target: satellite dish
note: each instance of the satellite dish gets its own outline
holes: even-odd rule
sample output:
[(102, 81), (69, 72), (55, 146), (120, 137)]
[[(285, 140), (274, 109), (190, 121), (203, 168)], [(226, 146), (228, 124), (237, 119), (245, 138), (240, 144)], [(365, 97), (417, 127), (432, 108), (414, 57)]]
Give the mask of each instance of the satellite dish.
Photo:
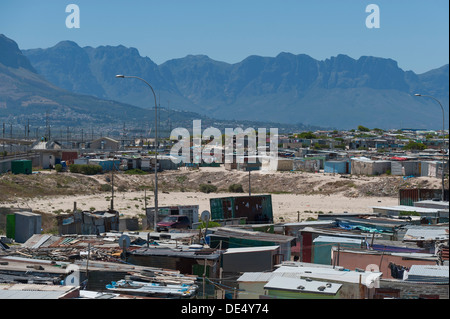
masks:
[(367, 288), (378, 288), (378, 283), (380, 275), (379, 273), (372, 273), (368, 275), (365, 280), (365, 284)]
[(379, 267), (378, 265), (374, 264), (370, 264), (366, 267), (366, 271), (369, 272), (380, 272)]
[(130, 245), (130, 240), (129, 236), (126, 235), (122, 235), (119, 239), (119, 247), (123, 249), (127, 249)]
[(66, 277), (64, 281), (64, 285), (69, 286), (79, 286), (80, 284), (80, 270), (78, 266), (73, 264), (70, 264), (66, 267), (65, 272), (69, 274)]
[(202, 212), (201, 215), (201, 220), (206, 223), (208, 223), (210, 219), (211, 214), (210, 213), (210, 212), (206, 210)]

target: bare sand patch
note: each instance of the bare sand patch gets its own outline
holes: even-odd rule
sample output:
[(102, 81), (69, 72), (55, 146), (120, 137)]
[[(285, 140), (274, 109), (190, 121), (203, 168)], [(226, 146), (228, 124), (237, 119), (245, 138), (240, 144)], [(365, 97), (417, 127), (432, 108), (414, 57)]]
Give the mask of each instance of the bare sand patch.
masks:
[[(441, 180), (437, 178), (421, 177), (405, 179), (400, 176), (361, 176), (318, 173), (294, 172), (268, 172), (256, 171), (250, 174), (252, 195), (263, 194), (271, 194), (274, 222), (290, 222), (315, 217), (320, 213), (366, 213), (372, 211), (371, 206), (385, 206), (398, 205), (398, 190), (402, 188), (441, 188)], [(26, 176), (4, 175), (0, 177), (0, 189), (4, 195), (0, 206), (26, 208), (48, 213), (72, 212), (75, 201), (79, 210), (107, 210), (111, 204), (111, 192), (101, 188), (109, 185), (112, 177), (110, 173), (88, 176), (66, 173), (47, 172), (41, 175)], [(229, 172), (223, 168), (206, 167), (195, 170), (164, 171), (158, 175), (158, 203), (160, 207), (174, 205), (199, 205), (199, 212), (210, 209), (209, 198), (248, 195), (249, 181), (249, 173), (234, 170)], [(126, 216), (139, 216), (145, 213), (145, 188), (146, 188), (147, 207), (154, 207), (154, 195), (152, 190), (154, 182), (154, 174), (142, 175), (128, 175), (123, 173), (114, 175), (115, 188), (114, 209)], [(207, 183), (217, 186), (219, 192), (206, 194), (199, 191), (199, 185)], [(233, 184), (239, 184), (243, 186), (244, 193), (230, 193), (227, 188)]]
[[(292, 222), (306, 219), (310, 217), (315, 218), (320, 213), (341, 213), (345, 212), (354, 213), (363, 213), (372, 212), (371, 206), (389, 206), (398, 204), (398, 199), (390, 197), (368, 197), (348, 198), (338, 194), (330, 195), (309, 195), (287, 194), (271, 194), (274, 222)], [(54, 212), (72, 210), (76, 201), (78, 208), (84, 210), (107, 210), (110, 206), (110, 196), (97, 195), (67, 196), (54, 196), (49, 198), (29, 199), (18, 200), (15, 205), (19, 207), (28, 207), (34, 210), (50, 213)], [(210, 209), (210, 198), (234, 196), (245, 196), (245, 194), (227, 193), (212, 193), (208, 194), (197, 192), (171, 192), (158, 194), (158, 207), (176, 205), (199, 205), (199, 212)], [(114, 199), (114, 208), (124, 216), (131, 217), (144, 214), (145, 198), (144, 191), (117, 193)], [(154, 207), (154, 196), (152, 192), (147, 192), (147, 207)]]

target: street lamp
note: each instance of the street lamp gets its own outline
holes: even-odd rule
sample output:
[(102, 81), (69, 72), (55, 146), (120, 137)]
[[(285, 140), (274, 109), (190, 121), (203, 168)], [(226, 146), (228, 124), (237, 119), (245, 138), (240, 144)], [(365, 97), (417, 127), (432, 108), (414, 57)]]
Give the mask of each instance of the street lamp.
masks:
[(154, 194), (155, 198), (154, 200), (155, 206), (154, 225), (154, 229), (156, 232), (156, 227), (158, 212), (158, 187), (157, 166), (157, 147), (158, 143), (157, 128), (157, 104), (156, 95), (152, 87), (148, 82), (141, 78), (136, 76), (116, 75), (116, 78), (133, 78), (141, 80), (149, 86), (153, 94), (155, 103), (155, 171), (155, 185)]
[(445, 163), (445, 132), (444, 134), (445, 128), (445, 114), (444, 109), (440, 101), (435, 98), (431, 96), (419, 94), (414, 94), (414, 96), (419, 97), (427, 97), (431, 98), (436, 101), (437, 101), (440, 106), (442, 110), (443, 118), (443, 125), (442, 132), (443, 136), (442, 155), (442, 196), (441, 200), (444, 201), (445, 196), (445, 185), (444, 181)]

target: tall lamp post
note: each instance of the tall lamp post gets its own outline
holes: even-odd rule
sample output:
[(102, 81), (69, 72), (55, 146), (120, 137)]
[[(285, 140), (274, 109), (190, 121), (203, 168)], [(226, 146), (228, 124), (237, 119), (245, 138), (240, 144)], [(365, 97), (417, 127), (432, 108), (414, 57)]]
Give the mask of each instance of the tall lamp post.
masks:
[(445, 120), (445, 114), (444, 109), (440, 101), (435, 98), (431, 96), (419, 94), (414, 94), (414, 96), (419, 97), (427, 97), (432, 99), (436, 101), (440, 106), (442, 110), (443, 118), (443, 123), (442, 132), (443, 136), (442, 155), (442, 195), (441, 200), (444, 201), (445, 195), (445, 185), (444, 181), (445, 165)]
[(155, 198), (154, 200), (155, 206), (154, 225), (154, 229), (156, 232), (156, 227), (158, 212), (158, 190), (157, 163), (157, 147), (158, 143), (157, 126), (157, 104), (156, 95), (152, 87), (148, 82), (141, 78), (136, 76), (116, 75), (116, 78), (133, 78), (141, 80), (149, 86), (153, 94), (155, 103), (155, 170), (154, 168), (155, 176), (155, 185), (154, 194)]

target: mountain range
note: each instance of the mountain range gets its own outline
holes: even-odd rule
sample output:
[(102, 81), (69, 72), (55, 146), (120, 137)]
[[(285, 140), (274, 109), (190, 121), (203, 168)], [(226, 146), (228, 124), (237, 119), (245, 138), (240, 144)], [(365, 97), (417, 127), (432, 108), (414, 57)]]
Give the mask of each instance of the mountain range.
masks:
[[(62, 42), (52, 50), (49, 50), (50, 58), (39, 62), (39, 70), (34, 67), (27, 56), (20, 50), (16, 42), (0, 34), (0, 118), (6, 123), (19, 127), (21, 131), (25, 122), (40, 128), (48, 123), (54, 127), (83, 127), (106, 133), (123, 134), (125, 125), (127, 131), (134, 131), (141, 134), (148, 129), (153, 130), (155, 112), (147, 108), (155, 108), (154, 99), (147, 87), (115, 78), (115, 68), (109, 67), (110, 63), (115, 63), (124, 70), (154, 72), (156, 67), (146, 59), (141, 59), (136, 50), (131, 50), (121, 46), (111, 51), (107, 48), (80, 48), (75, 43), (67, 41)], [(268, 127), (272, 123), (265, 122), (220, 120), (186, 110), (175, 110), (159, 105), (158, 110), (159, 132), (169, 134), (172, 128), (179, 127), (192, 128), (192, 120), (202, 120), (202, 127), (213, 126), (219, 128), (243, 126), (250, 127)], [(294, 125), (283, 125), (284, 130), (316, 129), (314, 126), (304, 126), (299, 123)], [(156, 85), (161, 88), (166, 80), (161, 77)], [(131, 53), (132, 59), (121, 58)], [(90, 63), (94, 56), (97, 60), (97, 64)], [(142, 102), (137, 104), (132, 98), (130, 103), (130, 97)], [(169, 87), (169, 91), (173, 92), (177, 88)], [(281, 127), (278, 123), (269, 127)], [(36, 49), (35, 53), (42, 52)], [(144, 108), (137, 105), (143, 104)]]
[(205, 117), (224, 120), (275, 122), (291, 125), (298, 123), (323, 127), (330, 127), (342, 129), (355, 128), (359, 125), (374, 128), (398, 128), (402, 127), (440, 129), (442, 125), (442, 113), (433, 99), (413, 97), (414, 93), (431, 95), (440, 100), (448, 112), (449, 67), (446, 65), (422, 74), (402, 70), (393, 59), (365, 56), (355, 59), (344, 54), (321, 61), (304, 54), (281, 53), (275, 57), (250, 56), (238, 63), (231, 64), (214, 60), (204, 55), (189, 55), (183, 58), (173, 59), (158, 65), (149, 58), (141, 56), (136, 48), (128, 48), (121, 45), (117, 46), (81, 47), (73, 41), (63, 41), (50, 48), (22, 50), (22, 57), (15, 62), (21, 68), (36, 73), (56, 87), (71, 92), (113, 103), (132, 105), (144, 108), (154, 107), (154, 100), (145, 84), (133, 79), (116, 79), (115, 74), (121, 74), (138, 76), (151, 83), (158, 97), (158, 103), (174, 111), (194, 112)]

